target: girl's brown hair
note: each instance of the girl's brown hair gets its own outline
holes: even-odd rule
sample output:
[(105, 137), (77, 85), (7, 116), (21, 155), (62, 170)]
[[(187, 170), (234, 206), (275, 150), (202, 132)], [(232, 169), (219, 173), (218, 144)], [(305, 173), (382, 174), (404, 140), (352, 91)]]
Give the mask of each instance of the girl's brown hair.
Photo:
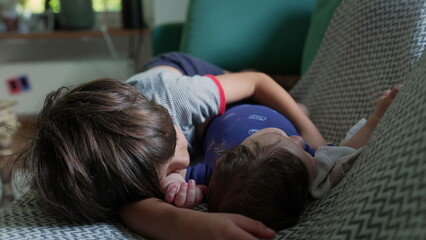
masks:
[(257, 144), (253, 150), (244, 145), (239, 145), (234, 150), (226, 152), (221, 160), (222, 162), (215, 169), (209, 185), (209, 189), (207, 198), (209, 211), (214, 212), (228, 212), (241, 214), (263, 222), (266, 225), (278, 231), (295, 223), (301, 213), (308, 198), (309, 182), (309, 177), (307, 169), (301, 160), (294, 155), (281, 148), (271, 145), (261, 148)]
[(24, 168), (30, 179), (30, 184), (39, 196), (43, 206), (52, 213), (61, 215), (69, 219), (81, 222), (105, 220), (126, 203), (150, 197), (162, 197), (159, 187), (157, 169), (173, 156), (176, 143), (176, 135), (171, 118), (166, 109), (146, 98), (133, 87), (119, 80), (103, 79), (82, 84), (72, 89), (64, 87), (48, 95), (37, 120), (37, 133), (26, 150), (21, 153), (15, 166)]

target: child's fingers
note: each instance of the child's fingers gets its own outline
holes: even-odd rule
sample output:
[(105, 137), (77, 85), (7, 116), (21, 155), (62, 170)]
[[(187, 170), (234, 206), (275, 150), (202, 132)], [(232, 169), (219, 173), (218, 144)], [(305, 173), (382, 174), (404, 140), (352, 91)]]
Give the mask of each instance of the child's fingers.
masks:
[(401, 86), (396, 86), (398, 87), (393, 88), (390, 93), (389, 96), (393, 98), (392, 99), (397, 95), (401, 88)]
[(207, 186), (203, 185), (197, 185), (197, 187), (202, 191), (200, 192), (204, 195), (207, 194), (208, 189)]
[(195, 181), (191, 179), (188, 183), (184, 182), (185, 183), (181, 183), (180, 188), (176, 194), (175, 193), (174, 204), (178, 207), (180, 207), (191, 208), (201, 203), (203, 198), (203, 196), (207, 191), (207, 187), (202, 185), (196, 185)]
[(388, 96), (394, 98), (400, 90), (401, 89), (403, 85), (399, 85), (391, 89), (384, 90), (381, 96), (381, 97), (385, 97)]
[(191, 179), (188, 183), (188, 187), (186, 196), (185, 207), (189, 208), (194, 206), (194, 205), (196, 198), (196, 186), (195, 181)]
[(389, 95), (391, 92), (391, 90), (387, 89), (388, 90), (384, 90), (381, 95), (381, 97), (385, 97)]
[(400, 90), (402, 86), (403, 85), (399, 85), (390, 90), (385, 90), (376, 102), (375, 113), (374, 113), (377, 118), (381, 119), (381, 118), (387, 110)]
[(176, 184), (172, 184), (167, 190), (165, 194), (165, 200), (170, 203), (173, 203), (175, 199), (176, 194), (178, 190), (178, 186)]
[(204, 196), (207, 192), (206, 190), (205, 193), (202, 187), (206, 187), (205, 188), (207, 191), (207, 187), (202, 185), (200, 185), (194, 190), (196, 190), (195, 197), (194, 206), (196, 206), (202, 202), (203, 202), (203, 198)]
[(185, 203), (186, 199), (187, 191), (188, 187), (188, 183), (184, 182), (182, 182), (179, 191), (176, 196), (175, 201), (174, 201), (176, 206), (181, 207), (183, 207)]

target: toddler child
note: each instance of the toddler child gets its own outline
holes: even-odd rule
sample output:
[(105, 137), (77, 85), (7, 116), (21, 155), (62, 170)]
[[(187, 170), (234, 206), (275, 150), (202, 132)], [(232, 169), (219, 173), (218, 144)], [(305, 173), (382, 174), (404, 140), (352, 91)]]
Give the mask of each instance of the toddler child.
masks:
[[(297, 130), (289, 120), (272, 109), (263, 106), (253, 105), (238, 105), (227, 110), (225, 114), (214, 119), (207, 129), (204, 137), (206, 153), (202, 163), (188, 169), (186, 178), (194, 178), (198, 183), (208, 185), (209, 189), (207, 198), (209, 211), (238, 213), (261, 221), (275, 230), (280, 230), (295, 223), (310, 195), (315, 198), (320, 198), (339, 182), (351, 167), (361, 147), (365, 144), (398, 91), (399, 87), (385, 91), (378, 101), (374, 112), (360, 129), (342, 147), (322, 146), (315, 150), (305, 143)], [(172, 191), (166, 191), (172, 186), (181, 184), (184, 180), (177, 174), (163, 180), (161, 184), (166, 193), (166, 200), (172, 203), (173, 197)], [(219, 146), (225, 149), (233, 149), (222, 156), (215, 150)]]

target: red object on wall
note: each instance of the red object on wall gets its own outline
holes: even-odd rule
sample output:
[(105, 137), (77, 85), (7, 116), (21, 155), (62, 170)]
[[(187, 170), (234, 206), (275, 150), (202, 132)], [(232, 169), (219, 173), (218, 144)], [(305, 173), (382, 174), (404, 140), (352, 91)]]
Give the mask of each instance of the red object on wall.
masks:
[(19, 78), (10, 78), (6, 80), (7, 84), (7, 85), (10, 93), (12, 94), (16, 94), (21, 92), (22, 90), (20, 86), (20, 82)]
[(17, 94), (23, 92), (29, 91), (31, 88), (29, 81), (29, 79), (27, 76), (23, 75), (24, 76), (7, 78), (6, 83), (10, 94)]

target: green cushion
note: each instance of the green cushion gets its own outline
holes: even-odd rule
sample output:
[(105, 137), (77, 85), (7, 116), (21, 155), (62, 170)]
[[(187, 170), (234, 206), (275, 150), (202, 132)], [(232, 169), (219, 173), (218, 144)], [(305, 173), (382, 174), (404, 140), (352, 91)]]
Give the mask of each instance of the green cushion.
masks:
[(302, 75), (306, 72), (309, 67), (311, 62), (315, 56), (318, 49), (322, 41), (325, 32), (334, 13), (336, 9), (339, 5), (342, 0), (318, 0), (314, 11), (311, 17), (311, 23), (308, 34), (306, 38), (305, 44), (303, 52), (302, 63), (301, 69)]
[(315, 5), (315, 0), (295, 0), (291, 1), (275, 0), (260, 1), (256, 0), (215, 0), (192, 0), (188, 11), (187, 22), (184, 27), (181, 51), (185, 52), (218, 65), (226, 69), (235, 71), (247, 68), (252, 68), (271, 73), (300, 73), (300, 67), (302, 51), (309, 25), (311, 13)]
[(174, 51), (178, 51), (179, 49), (181, 37), (182, 33), (183, 23), (169, 23), (156, 26), (152, 29), (152, 46), (153, 56), (160, 55), (158, 54)]

